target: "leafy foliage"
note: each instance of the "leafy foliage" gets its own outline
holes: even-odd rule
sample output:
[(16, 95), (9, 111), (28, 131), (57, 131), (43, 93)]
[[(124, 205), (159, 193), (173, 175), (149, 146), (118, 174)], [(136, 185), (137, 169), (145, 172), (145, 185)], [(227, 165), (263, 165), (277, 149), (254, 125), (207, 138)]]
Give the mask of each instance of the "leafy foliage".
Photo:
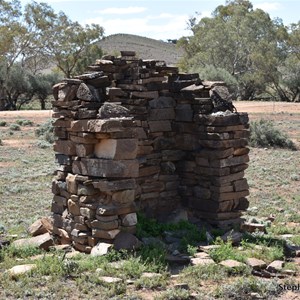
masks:
[(55, 67), (65, 76), (70, 77), (75, 73), (82, 71), (85, 67), (97, 58), (103, 54), (96, 42), (100, 40), (103, 34), (103, 27), (94, 24), (83, 27), (78, 22), (74, 22), (67, 17), (63, 12), (55, 13), (53, 9), (45, 3), (38, 3), (34, 1), (27, 4), (22, 9), (20, 0), (8, 1), (0, 0), (0, 7), (0, 109), (10, 109), (14, 110), (19, 109), (24, 104), (30, 102), (35, 95), (40, 101), (41, 105), (41, 109), (45, 109), (45, 100), (51, 92), (51, 86), (57, 81), (58, 73), (45, 74), (40, 71)]
[(181, 67), (187, 71), (198, 71), (205, 79), (212, 78), (217, 81), (220, 77), (213, 69), (220, 71), (218, 68), (227, 72), (221, 71), (223, 80), (236, 83), (235, 96), (244, 100), (255, 99), (263, 95), (286, 101), (299, 101), (300, 94), (299, 85), (299, 66), (300, 56), (299, 51), (300, 23), (285, 27), (280, 19), (271, 20), (270, 15), (261, 9), (254, 9), (252, 3), (247, 0), (230, 0), (224, 5), (218, 6), (214, 11), (211, 18), (202, 18), (192, 17), (188, 22), (193, 35), (189, 37), (184, 37), (179, 40), (179, 44), (186, 50), (186, 56), (181, 62)]
[(295, 146), (293, 142), (289, 139), (287, 135), (275, 128), (273, 122), (268, 120), (262, 119), (258, 121), (251, 122), (250, 127), (250, 133), (251, 131), (250, 140), (250, 145), (254, 147), (273, 147), (286, 148), (290, 149), (295, 150)]

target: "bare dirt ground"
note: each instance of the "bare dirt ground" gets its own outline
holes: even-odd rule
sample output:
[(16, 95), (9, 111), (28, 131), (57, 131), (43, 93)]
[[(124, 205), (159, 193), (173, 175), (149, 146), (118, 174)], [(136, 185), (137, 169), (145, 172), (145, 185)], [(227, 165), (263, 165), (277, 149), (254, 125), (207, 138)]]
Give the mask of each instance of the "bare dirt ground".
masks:
[[(296, 114), (300, 114), (300, 103), (276, 102), (268, 101), (270, 102), (262, 101), (264, 102), (254, 101), (235, 101), (234, 104), (239, 112), (246, 112), (250, 114), (262, 113), (264, 114), (268, 113), (273, 114), (287, 113)], [(14, 120), (19, 117), (19, 118), (32, 120), (33, 122), (40, 123), (44, 121), (48, 118), (51, 118), (51, 110), (28, 110), (24, 111), (0, 111), (0, 119), (8, 121)]]
[(250, 114), (257, 113), (297, 113), (295, 114), (300, 113), (300, 103), (279, 102), (267, 101), (269, 102), (263, 101), (235, 101), (234, 104), (239, 112), (246, 112)]

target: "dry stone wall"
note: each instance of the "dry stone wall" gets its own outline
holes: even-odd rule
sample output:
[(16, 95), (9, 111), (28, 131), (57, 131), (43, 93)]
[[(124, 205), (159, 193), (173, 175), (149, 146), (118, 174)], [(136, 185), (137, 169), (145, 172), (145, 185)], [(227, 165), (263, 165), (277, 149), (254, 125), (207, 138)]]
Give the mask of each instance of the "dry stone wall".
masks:
[(137, 221), (136, 212), (143, 211), (146, 215), (165, 220), (178, 208), (185, 208), (190, 216), (201, 218), (211, 223), (221, 226), (228, 226), (240, 222), (241, 212), (247, 208), (248, 185), (243, 173), (249, 160), (248, 156), (247, 139), (249, 134), (248, 117), (246, 113), (230, 112), (231, 106), (222, 100), (214, 101), (216, 92), (224, 88), (222, 82), (202, 82), (197, 74), (181, 74), (176, 67), (169, 67), (162, 61), (136, 59), (134, 51), (121, 52), (121, 57), (107, 56), (90, 66), (85, 74), (64, 80), (53, 87), (54, 100), (53, 105), (54, 131), (57, 138), (54, 147), (58, 164), (57, 173), (52, 185), (53, 194), (52, 209), (54, 220), (54, 233), (61, 243), (72, 243), (77, 250), (88, 252), (100, 241), (112, 242), (121, 231), (135, 233)]

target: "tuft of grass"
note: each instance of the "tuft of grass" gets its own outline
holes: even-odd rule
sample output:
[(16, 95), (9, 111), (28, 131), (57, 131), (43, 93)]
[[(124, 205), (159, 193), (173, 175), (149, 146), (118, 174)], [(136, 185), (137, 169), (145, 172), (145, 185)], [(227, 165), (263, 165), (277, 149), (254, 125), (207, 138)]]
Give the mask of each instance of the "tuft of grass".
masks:
[(260, 120), (256, 121), (250, 123), (250, 137), (249, 142), (251, 146), (256, 147), (274, 147), (285, 148), (293, 150), (296, 150), (296, 147), (286, 134), (276, 129), (273, 122), (265, 119)]
[(20, 131), (21, 129), (21, 127), (17, 124), (11, 124), (9, 128), (10, 130), (15, 131)]
[(142, 288), (153, 289), (162, 288), (166, 287), (167, 283), (167, 277), (162, 275), (161, 276), (157, 275), (159, 276), (147, 277), (142, 277), (137, 280), (136, 280), (134, 284), (137, 289), (144, 289)]
[(5, 127), (7, 124), (7, 122), (2, 120), (0, 120), (0, 127)]
[(31, 120), (25, 119), (19, 119), (15, 121), (16, 123), (17, 124), (21, 126), (33, 126), (34, 124)]
[(221, 238), (217, 237), (215, 241), (215, 244), (219, 245), (220, 247), (211, 250), (209, 254), (214, 261), (219, 263), (220, 262), (224, 260), (231, 259), (241, 262), (245, 262), (245, 257), (234, 247), (230, 241), (226, 242), (224, 242)]
[(142, 237), (162, 237), (166, 231), (171, 232), (177, 232), (179, 237), (181, 238), (180, 246), (180, 250), (187, 252), (200, 241), (205, 241), (206, 237), (205, 230), (199, 230), (197, 226), (187, 221), (182, 220), (177, 223), (159, 223), (156, 219), (147, 218), (142, 214), (138, 214), (137, 232), (137, 236), (141, 238)]
[(170, 288), (163, 292), (159, 295), (154, 298), (156, 300), (185, 300), (192, 299), (192, 298), (189, 291), (184, 289), (172, 288)]
[(270, 296), (275, 296), (279, 295), (279, 291), (278, 284), (275, 280), (265, 280), (251, 276), (247, 278), (243, 277), (236, 280), (235, 283), (222, 285), (222, 287), (217, 290), (217, 298), (226, 299), (234, 299), (238, 300), (240, 299), (247, 300), (254, 299), (252, 293), (256, 293), (263, 299), (268, 299), (272, 297)]

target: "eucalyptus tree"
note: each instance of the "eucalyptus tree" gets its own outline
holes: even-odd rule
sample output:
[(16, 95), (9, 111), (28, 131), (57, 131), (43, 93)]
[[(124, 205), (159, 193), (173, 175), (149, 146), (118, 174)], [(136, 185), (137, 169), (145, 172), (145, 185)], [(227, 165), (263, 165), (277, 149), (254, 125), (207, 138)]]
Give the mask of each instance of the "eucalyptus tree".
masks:
[(238, 83), (237, 96), (243, 99), (249, 99), (253, 98), (258, 94), (266, 91), (268, 85), (278, 81), (280, 75), (277, 69), (278, 65), (286, 58), (286, 52), (285, 41), (287, 37), (287, 30), (279, 19), (275, 20), (271, 20), (270, 16), (261, 9), (254, 9), (250, 1), (244, 0), (235, 0), (231, 1), (227, 1), (225, 5), (218, 6), (214, 11), (211, 18), (206, 17), (197, 22), (195, 18), (190, 19), (190, 28), (192, 31), (192, 36), (180, 39), (180, 43), (186, 50), (187, 55), (184, 60), (184, 67), (188, 70), (192, 67), (206, 68), (209, 64), (215, 68), (220, 68), (224, 69), (234, 77)]
[[(99, 25), (94, 24), (83, 26), (69, 19), (65, 13), (61, 12), (57, 13), (46, 3), (40, 3), (33, 1), (27, 4), (23, 9), (19, 0), (14, 0), (10, 1), (0, 0), (0, 109), (16, 109), (24, 103), (30, 101), (30, 95), (34, 96), (34, 85), (39, 92), (40, 99), (44, 98), (41, 92), (41, 87), (46, 87), (45, 80), (51, 82), (50, 78), (46, 77), (41, 77), (41, 74), (54, 68), (60, 71), (64, 76), (69, 77), (78, 72), (82, 72), (86, 66), (102, 55), (102, 52), (97, 43), (103, 36), (103, 28)], [(41, 100), (41, 106), (44, 107), (44, 100)], [(32, 80), (34, 76), (37, 76), (36, 80)], [(45, 88), (44, 91), (49, 89)]]

